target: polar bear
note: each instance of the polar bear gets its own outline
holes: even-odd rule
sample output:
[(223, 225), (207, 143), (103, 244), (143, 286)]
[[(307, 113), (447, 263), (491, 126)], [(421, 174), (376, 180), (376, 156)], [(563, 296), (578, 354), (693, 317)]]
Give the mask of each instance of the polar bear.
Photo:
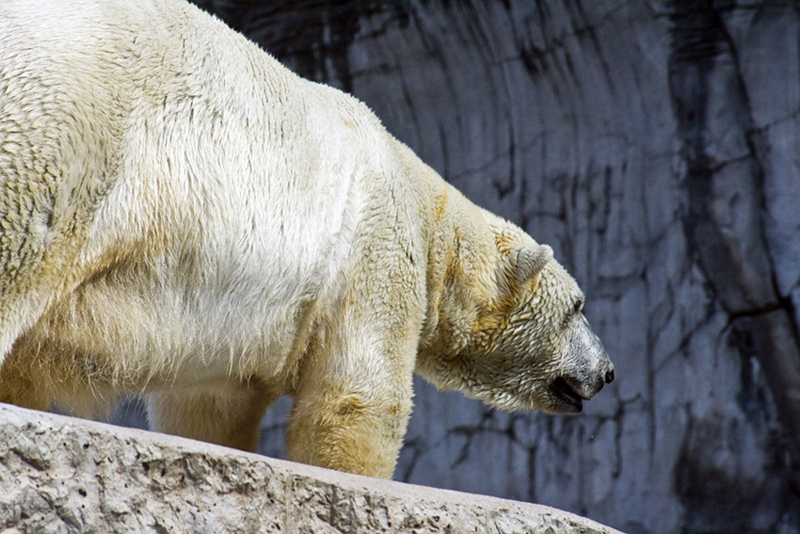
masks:
[(41, 410), (56, 404), (87, 416), (125, 391), (148, 396), (148, 421), (157, 430), (248, 450), (255, 448), (259, 422), (267, 407), (281, 394), (295, 397), (288, 432), (290, 459), (378, 477), (391, 477), (412, 406), (412, 377), (415, 372), (442, 389), (454, 389), (504, 410), (540, 409), (552, 413), (576, 412), (613, 377), (613, 366), (581, 313), (584, 297), (574, 279), (552, 258), (552, 251), (514, 225), (473, 205), (387, 132), (366, 106), (338, 90), (300, 79), (252, 43), (184, 0), (3, 0), (0, 9), (0, 400)]

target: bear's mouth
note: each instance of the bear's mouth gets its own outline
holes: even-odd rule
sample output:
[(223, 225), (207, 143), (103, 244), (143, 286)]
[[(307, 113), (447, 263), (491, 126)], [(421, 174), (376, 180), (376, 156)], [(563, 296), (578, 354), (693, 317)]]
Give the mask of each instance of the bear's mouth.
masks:
[(566, 404), (573, 412), (577, 413), (582, 411), (582, 406), (584, 397), (578, 393), (579, 387), (574, 383), (574, 379), (568, 377), (558, 376), (550, 385), (549, 390), (556, 398)]

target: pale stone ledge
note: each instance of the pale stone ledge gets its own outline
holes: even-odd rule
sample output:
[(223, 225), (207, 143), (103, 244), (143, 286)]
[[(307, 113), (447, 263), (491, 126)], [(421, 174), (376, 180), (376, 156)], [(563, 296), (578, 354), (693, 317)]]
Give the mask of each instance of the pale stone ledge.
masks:
[(611, 534), (619, 531), (556, 509), (525, 503), (356, 476), (274, 459), (184, 439), (34, 411), (0, 404), (0, 534), (53, 532), (258, 533), (399, 532), (406, 533), (547, 533)]

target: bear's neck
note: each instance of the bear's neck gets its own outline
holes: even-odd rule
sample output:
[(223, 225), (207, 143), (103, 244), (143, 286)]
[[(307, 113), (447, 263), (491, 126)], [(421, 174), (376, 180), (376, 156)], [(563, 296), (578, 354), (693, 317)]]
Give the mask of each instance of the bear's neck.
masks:
[(417, 371), (424, 377), (435, 382), (435, 373), (430, 373), (438, 360), (456, 355), (470, 338), (470, 325), (448, 309), (448, 301), (461, 300), (475, 288), (471, 287), (493, 270), (492, 260), (496, 257), (496, 246), (490, 226), (496, 224), (499, 218), (475, 205), (420, 160), (408, 147), (398, 142), (396, 146), (401, 162), (413, 179), (420, 201), (420, 215), (424, 222), (424, 239), (427, 245), (426, 308), (418, 348)]
[[(419, 345), (418, 360), (451, 356), (463, 349), (470, 334), (468, 325), (464, 324), (447, 309), (448, 302), (458, 298), (472, 281), (483, 277), (482, 270), (491, 270), (491, 265), (481, 265), (494, 258), (491, 252), (495, 247), (487, 218), (492, 216), (468, 200), (457, 190), (436, 175), (440, 182), (434, 189), (435, 202), (431, 204), (432, 212), (429, 216), (427, 291), (427, 309)], [(426, 361), (418, 361), (418, 369), (422, 372)]]

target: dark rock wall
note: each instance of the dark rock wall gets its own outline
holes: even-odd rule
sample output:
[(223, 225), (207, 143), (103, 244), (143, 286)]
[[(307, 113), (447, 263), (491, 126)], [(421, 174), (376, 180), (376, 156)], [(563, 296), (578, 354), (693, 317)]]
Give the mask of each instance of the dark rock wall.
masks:
[[(440, 393), (418, 380), (414, 414), (396, 475), (399, 480), (537, 502), (571, 510), (630, 533), (800, 532), (800, 154), (800, 11), (797, 2), (761, 0), (638, 0), (497, 0), (295, 1), (199, 0), (200, 4), (252, 38), (301, 75), (342, 88), (366, 102), (393, 133), (475, 202), (518, 223), (539, 240), (549, 244), (587, 292), (587, 315), (617, 366), (617, 380), (590, 403), (580, 417), (555, 418), (537, 414), (501, 414), (452, 393)], [(284, 455), (283, 432), (289, 404), (285, 399), (265, 418), (262, 435), (265, 454)]]

